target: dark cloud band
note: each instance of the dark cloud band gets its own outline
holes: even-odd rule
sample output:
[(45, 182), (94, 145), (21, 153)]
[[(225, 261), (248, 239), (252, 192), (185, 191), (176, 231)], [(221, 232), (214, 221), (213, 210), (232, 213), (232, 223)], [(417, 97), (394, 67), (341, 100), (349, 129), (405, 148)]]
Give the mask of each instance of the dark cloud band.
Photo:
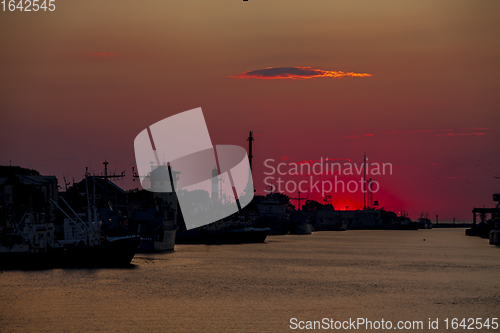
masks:
[(305, 79), (325, 77), (333, 78), (354, 77), (371, 77), (372, 74), (337, 71), (329, 71), (318, 69), (314, 69), (310, 67), (277, 67), (279, 68), (270, 67), (265, 69), (249, 71), (240, 74), (236, 76), (228, 76), (230, 77), (242, 79), (270, 79), (268, 80), (277, 79)]

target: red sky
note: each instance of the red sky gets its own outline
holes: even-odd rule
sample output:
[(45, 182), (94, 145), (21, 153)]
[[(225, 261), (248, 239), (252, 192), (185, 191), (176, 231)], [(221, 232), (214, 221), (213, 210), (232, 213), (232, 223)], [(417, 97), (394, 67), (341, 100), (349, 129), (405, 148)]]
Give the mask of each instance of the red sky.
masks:
[[(392, 176), (378, 177), (382, 188), (375, 198), (385, 207), (396, 211), (407, 210), (415, 220), (422, 211), (440, 215), (440, 220), (471, 220), (472, 206), (492, 206), (491, 193), (500, 190), (500, 181), (493, 178), (500, 175), (500, 94), (500, 23), (497, 18), (500, 2), (492, 1), (256, 1), (74, 1), (57, 1), (55, 12), (0, 12), (0, 108), (2, 123), (0, 142), (0, 163), (34, 167), (44, 174), (55, 174), (63, 184), (62, 175), (79, 180), (88, 165), (94, 172), (102, 172), (102, 160), (109, 159), (111, 171), (127, 171), (127, 179), (117, 183), (126, 188), (134, 186), (129, 175), (134, 162), (133, 141), (136, 135), (148, 125), (174, 114), (197, 107), (203, 108), (213, 143), (245, 145), (249, 130), (256, 132), (254, 147), (254, 179), (259, 192), (263, 190), (264, 160), (268, 158), (289, 162), (325, 158), (344, 158), (360, 162), (365, 151), (370, 160), (391, 163), (395, 166)], [(246, 72), (263, 70), (269, 67), (309, 67), (326, 71), (369, 73), (372, 77), (316, 78), (305, 80), (267, 80), (230, 78)], [(347, 196), (332, 193), (335, 206), (362, 207), (362, 195)]]

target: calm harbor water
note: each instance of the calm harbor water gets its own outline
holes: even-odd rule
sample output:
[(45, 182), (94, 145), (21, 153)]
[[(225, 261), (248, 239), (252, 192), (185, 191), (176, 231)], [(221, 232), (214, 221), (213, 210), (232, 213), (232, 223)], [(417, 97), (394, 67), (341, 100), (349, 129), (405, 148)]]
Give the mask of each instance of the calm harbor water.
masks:
[(500, 248), (488, 245), (488, 240), (464, 236), (464, 229), (434, 229), (413, 231), (368, 231), (318, 232), (308, 235), (269, 236), (265, 244), (225, 245), (221, 246), (177, 245), (175, 253), (135, 255), (132, 269), (86, 269), (0, 272), (0, 332), (67, 332), (71, 331), (130, 332), (160, 331), (165, 332), (268, 332), (291, 332), (289, 319), (308, 320), (363, 318), (374, 321), (380, 320), (403, 321), (423, 320), (426, 329), (409, 331), (427, 331), (427, 321), (439, 318), (439, 332), (455, 332), (464, 330), (444, 329), (444, 318), (500, 318)]

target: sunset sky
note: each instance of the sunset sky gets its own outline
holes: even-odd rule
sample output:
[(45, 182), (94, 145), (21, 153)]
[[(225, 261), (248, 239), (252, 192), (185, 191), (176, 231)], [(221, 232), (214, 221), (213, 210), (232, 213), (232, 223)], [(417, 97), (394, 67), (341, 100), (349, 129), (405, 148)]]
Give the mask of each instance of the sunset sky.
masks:
[[(127, 189), (138, 185), (132, 181), (131, 169), (135, 164), (133, 138), (147, 126), (172, 115), (198, 107), (203, 109), (213, 144), (245, 145), (249, 130), (255, 132), (253, 172), (258, 193), (264, 190), (264, 159), (275, 159), (276, 163), (341, 158), (361, 163), (365, 151), (370, 161), (394, 164), (393, 175), (378, 178), (381, 188), (374, 197), (381, 205), (397, 212), (406, 209), (415, 221), (422, 211), (441, 221), (472, 221), (472, 207), (493, 206), (492, 193), (500, 190), (500, 149), (500, 1), (437, 1), (351, 1), (287, 0), (95, 1), (57, 0), (55, 12), (0, 12), (0, 163), (34, 168), (46, 175), (56, 175), (63, 187), (63, 178), (81, 180), (87, 166), (94, 172), (102, 173), (104, 158), (110, 162), (110, 172), (126, 170), (127, 178), (116, 183)], [(334, 207), (362, 208), (362, 194), (332, 194)], [(313, 193), (310, 197), (321, 201), (320, 194)]]

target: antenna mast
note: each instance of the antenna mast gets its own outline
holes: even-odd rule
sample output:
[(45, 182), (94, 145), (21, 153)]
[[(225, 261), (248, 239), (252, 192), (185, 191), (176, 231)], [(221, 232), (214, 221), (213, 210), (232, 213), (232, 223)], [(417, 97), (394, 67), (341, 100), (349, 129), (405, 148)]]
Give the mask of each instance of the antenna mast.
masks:
[[(109, 163), (106, 160), (103, 162), (104, 166), (104, 175), (92, 175), (93, 180), (93, 182), (95, 178), (103, 179), (107, 181), (109, 181), (109, 179), (120, 179), (124, 177), (125, 177), (125, 171), (118, 175), (116, 174), (112, 174), (108, 175), (108, 171), (107, 167)], [(108, 188), (107, 183), (106, 181), (104, 188), (104, 199), (107, 203), (108, 201)]]
[(249, 158), (250, 170), (252, 170), (252, 161), (253, 157), (252, 148), (252, 143), (254, 140), (252, 131), (250, 131), (249, 134), (249, 136), (247, 140), (249, 143)]
[(67, 192), (68, 188), (68, 185), (70, 185), (70, 183), (66, 181), (65, 175), (63, 175), (63, 177), (65, 185), (65, 189)]
[(363, 168), (364, 172), (363, 185), (363, 209), (366, 209), (366, 188), (365, 190), (366, 184), (366, 153), (364, 153), (364, 158), (363, 162), (364, 164)]
[(109, 163), (105, 160), (103, 163), (105, 168), (104, 173), (104, 175), (93, 175), (92, 177), (109, 180), (109, 179), (118, 178), (123, 178), (125, 175), (125, 171), (118, 175), (116, 174), (112, 174), (108, 175), (108, 171), (107, 167)]
[(297, 200), (298, 202), (298, 209), (300, 212), (301, 208), (301, 200), (306, 200), (308, 199), (308, 195), (307, 197), (301, 197), (301, 193), (299, 190), (298, 195), (298, 197), (296, 198), (291, 198), (291, 200)]

